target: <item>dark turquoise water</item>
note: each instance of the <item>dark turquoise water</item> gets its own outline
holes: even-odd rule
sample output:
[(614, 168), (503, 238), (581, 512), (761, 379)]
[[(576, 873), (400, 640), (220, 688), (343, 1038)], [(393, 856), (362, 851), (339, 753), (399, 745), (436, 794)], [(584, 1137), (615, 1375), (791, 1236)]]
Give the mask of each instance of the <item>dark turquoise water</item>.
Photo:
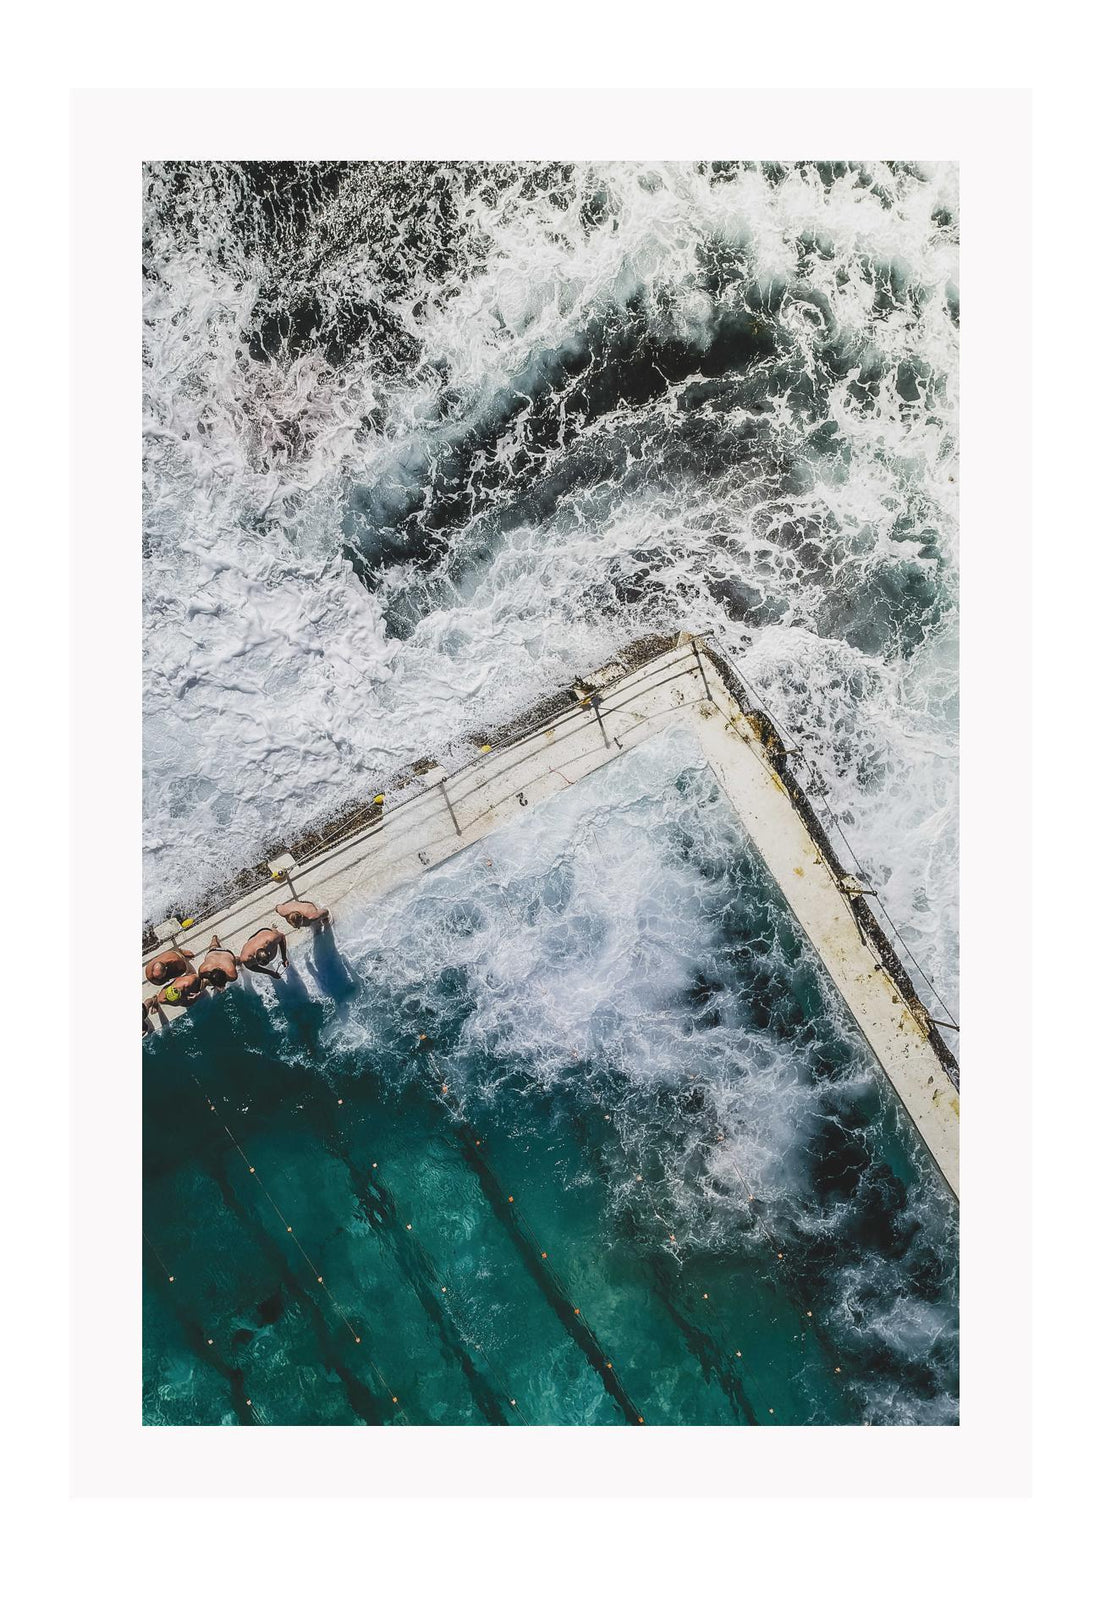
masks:
[(952, 1422), (957, 1416), (957, 1229), (952, 1202), (921, 1158), (854, 1027), (687, 738), (678, 735), (637, 752), (373, 910), (346, 910), (283, 986), (235, 989), (145, 1050), (145, 1422), (152, 1423), (706, 1424)]

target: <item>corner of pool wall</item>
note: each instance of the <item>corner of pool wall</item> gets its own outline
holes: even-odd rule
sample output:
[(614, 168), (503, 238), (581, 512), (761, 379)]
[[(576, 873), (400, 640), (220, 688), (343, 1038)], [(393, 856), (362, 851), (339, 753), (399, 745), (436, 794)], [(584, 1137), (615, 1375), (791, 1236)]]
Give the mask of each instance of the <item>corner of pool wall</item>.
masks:
[[(875, 897), (857, 870), (846, 868), (797, 774), (800, 756), (741, 674), (712, 646), (709, 635), (684, 632), (639, 640), (531, 711), (475, 738), (475, 759), (449, 773), (431, 758), (384, 782), (331, 826), (305, 834), (259, 868), (234, 880), (235, 898), (225, 902), (225, 887), (210, 900), (215, 909), (146, 929), (143, 960), (184, 931), (197, 957), (214, 934), (234, 951), (254, 931), (277, 922), (275, 907), (292, 891), (331, 909), (341, 902), (373, 903), (447, 860), (676, 722), (690, 724), (707, 764), (855, 1020), (933, 1161), (957, 1199), (959, 1191), (959, 1106), (957, 1062), (868, 902)], [(159, 1011), (166, 1024), (188, 1010), (166, 1004)], [(288, 933), (291, 949), (305, 941), (309, 930)]]

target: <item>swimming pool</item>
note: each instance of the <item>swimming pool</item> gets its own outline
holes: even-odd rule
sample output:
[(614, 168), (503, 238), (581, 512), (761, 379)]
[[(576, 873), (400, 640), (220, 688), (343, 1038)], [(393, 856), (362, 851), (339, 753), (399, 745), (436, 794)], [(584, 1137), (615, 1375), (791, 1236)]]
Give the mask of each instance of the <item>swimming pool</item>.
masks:
[(146, 1423), (697, 1424), (949, 1423), (957, 1420), (957, 1212), (831, 984), (685, 731), (669, 731), (374, 907), (338, 911), (333, 933), (315, 939), (286, 983), (244, 982), (145, 1049), (145, 1418)]

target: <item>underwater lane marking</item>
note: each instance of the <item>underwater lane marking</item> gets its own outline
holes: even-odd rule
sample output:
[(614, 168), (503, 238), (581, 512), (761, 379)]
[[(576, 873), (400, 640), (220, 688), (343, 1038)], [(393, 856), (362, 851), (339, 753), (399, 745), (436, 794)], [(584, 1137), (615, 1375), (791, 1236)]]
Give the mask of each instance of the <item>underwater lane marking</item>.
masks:
[(644, 1425), (645, 1418), (619, 1378), (606, 1351), (570, 1296), (565, 1285), (526, 1217), (515, 1203), (514, 1195), (507, 1195), (487, 1162), (485, 1149), (479, 1146), (476, 1134), (444, 1093), (442, 1074), (431, 1050), (425, 1046), (427, 1039), (423, 1034), (418, 1040), (418, 1051), (424, 1053), (436, 1077), (436, 1087), (425, 1080), (425, 1087), (447, 1111), (465, 1144), (466, 1158), (473, 1169), (492, 1208), (509, 1231), (525, 1265), (569, 1335), (580, 1348), (608, 1393), (617, 1403), (629, 1424)]
[[(510, 1407), (524, 1424), (530, 1423), (482, 1342), (473, 1337), (474, 1330), (459, 1317), (453, 1295), (457, 1286), (453, 1280), (446, 1282), (426, 1246), (410, 1221), (402, 1224), (408, 1240), (402, 1239), (400, 1219), (395, 1199), (378, 1173), (378, 1162), (372, 1160), (369, 1177), (355, 1167), (348, 1152), (342, 1146), (338, 1155), (351, 1177), (352, 1188), (367, 1214), (368, 1223), (377, 1234), (387, 1231), (399, 1266), (421, 1305), (435, 1326), (445, 1347), (459, 1353), (440, 1327), (440, 1318), (444, 1314), (462, 1348), (461, 1367), (468, 1378), (476, 1375), (482, 1363), (494, 1381), (502, 1399), (501, 1420), (507, 1424), (503, 1403)], [(400, 1247), (403, 1240), (414, 1246), (428, 1279), (426, 1286), (407, 1267)], [(379, 1204), (372, 1207), (365, 1202), (358, 1182), (360, 1178), (368, 1183), (379, 1199)], [(475, 1392), (475, 1397), (488, 1421), (492, 1421), (480, 1396)], [(471, 1347), (483, 1360), (477, 1364), (468, 1352)], [(445, 1306), (436, 1297), (437, 1293), (448, 1296)]]
[[(362, 1346), (362, 1335), (356, 1328), (349, 1315), (326, 1284), (322, 1275), (305, 1249), (290, 1223), (247, 1156), (236, 1137), (204, 1090), (193, 1070), (191, 1077), (211, 1113), (215, 1115), (229, 1139), (278, 1217), (281, 1224), (306, 1263), (356, 1345)], [(369, 1352), (364, 1352), (367, 1362), (389, 1397), (392, 1404), (398, 1406), (397, 1416), (407, 1421), (398, 1397)]]
[[(169, 1303), (181, 1330), (185, 1342), (189, 1343), (193, 1353), (227, 1382), (230, 1390), (230, 1399), (239, 1423), (250, 1426), (267, 1420), (253, 1409), (253, 1400), (244, 1394), (245, 1384), (243, 1369), (230, 1363), (215, 1343), (216, 1330), (196, 1321), (189, 1314), (178, 1290), (172, 1289)], [(158, 1249), (143, 1231), (143, 1240), (164, 1272), (169, 1284), (175, 1284), (175, 1276), (171, 1274)]]

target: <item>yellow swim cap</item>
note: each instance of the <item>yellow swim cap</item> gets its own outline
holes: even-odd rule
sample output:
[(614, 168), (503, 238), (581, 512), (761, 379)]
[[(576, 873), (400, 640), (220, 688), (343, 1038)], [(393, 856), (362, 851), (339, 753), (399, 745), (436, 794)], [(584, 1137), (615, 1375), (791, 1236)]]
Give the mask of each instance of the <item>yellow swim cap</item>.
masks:
[(169, 985), (165, 990), (165, 1000), (170, 1003), (174, 1004), (179, 1001), (181, 995), (178, 989), (174, 986)]

